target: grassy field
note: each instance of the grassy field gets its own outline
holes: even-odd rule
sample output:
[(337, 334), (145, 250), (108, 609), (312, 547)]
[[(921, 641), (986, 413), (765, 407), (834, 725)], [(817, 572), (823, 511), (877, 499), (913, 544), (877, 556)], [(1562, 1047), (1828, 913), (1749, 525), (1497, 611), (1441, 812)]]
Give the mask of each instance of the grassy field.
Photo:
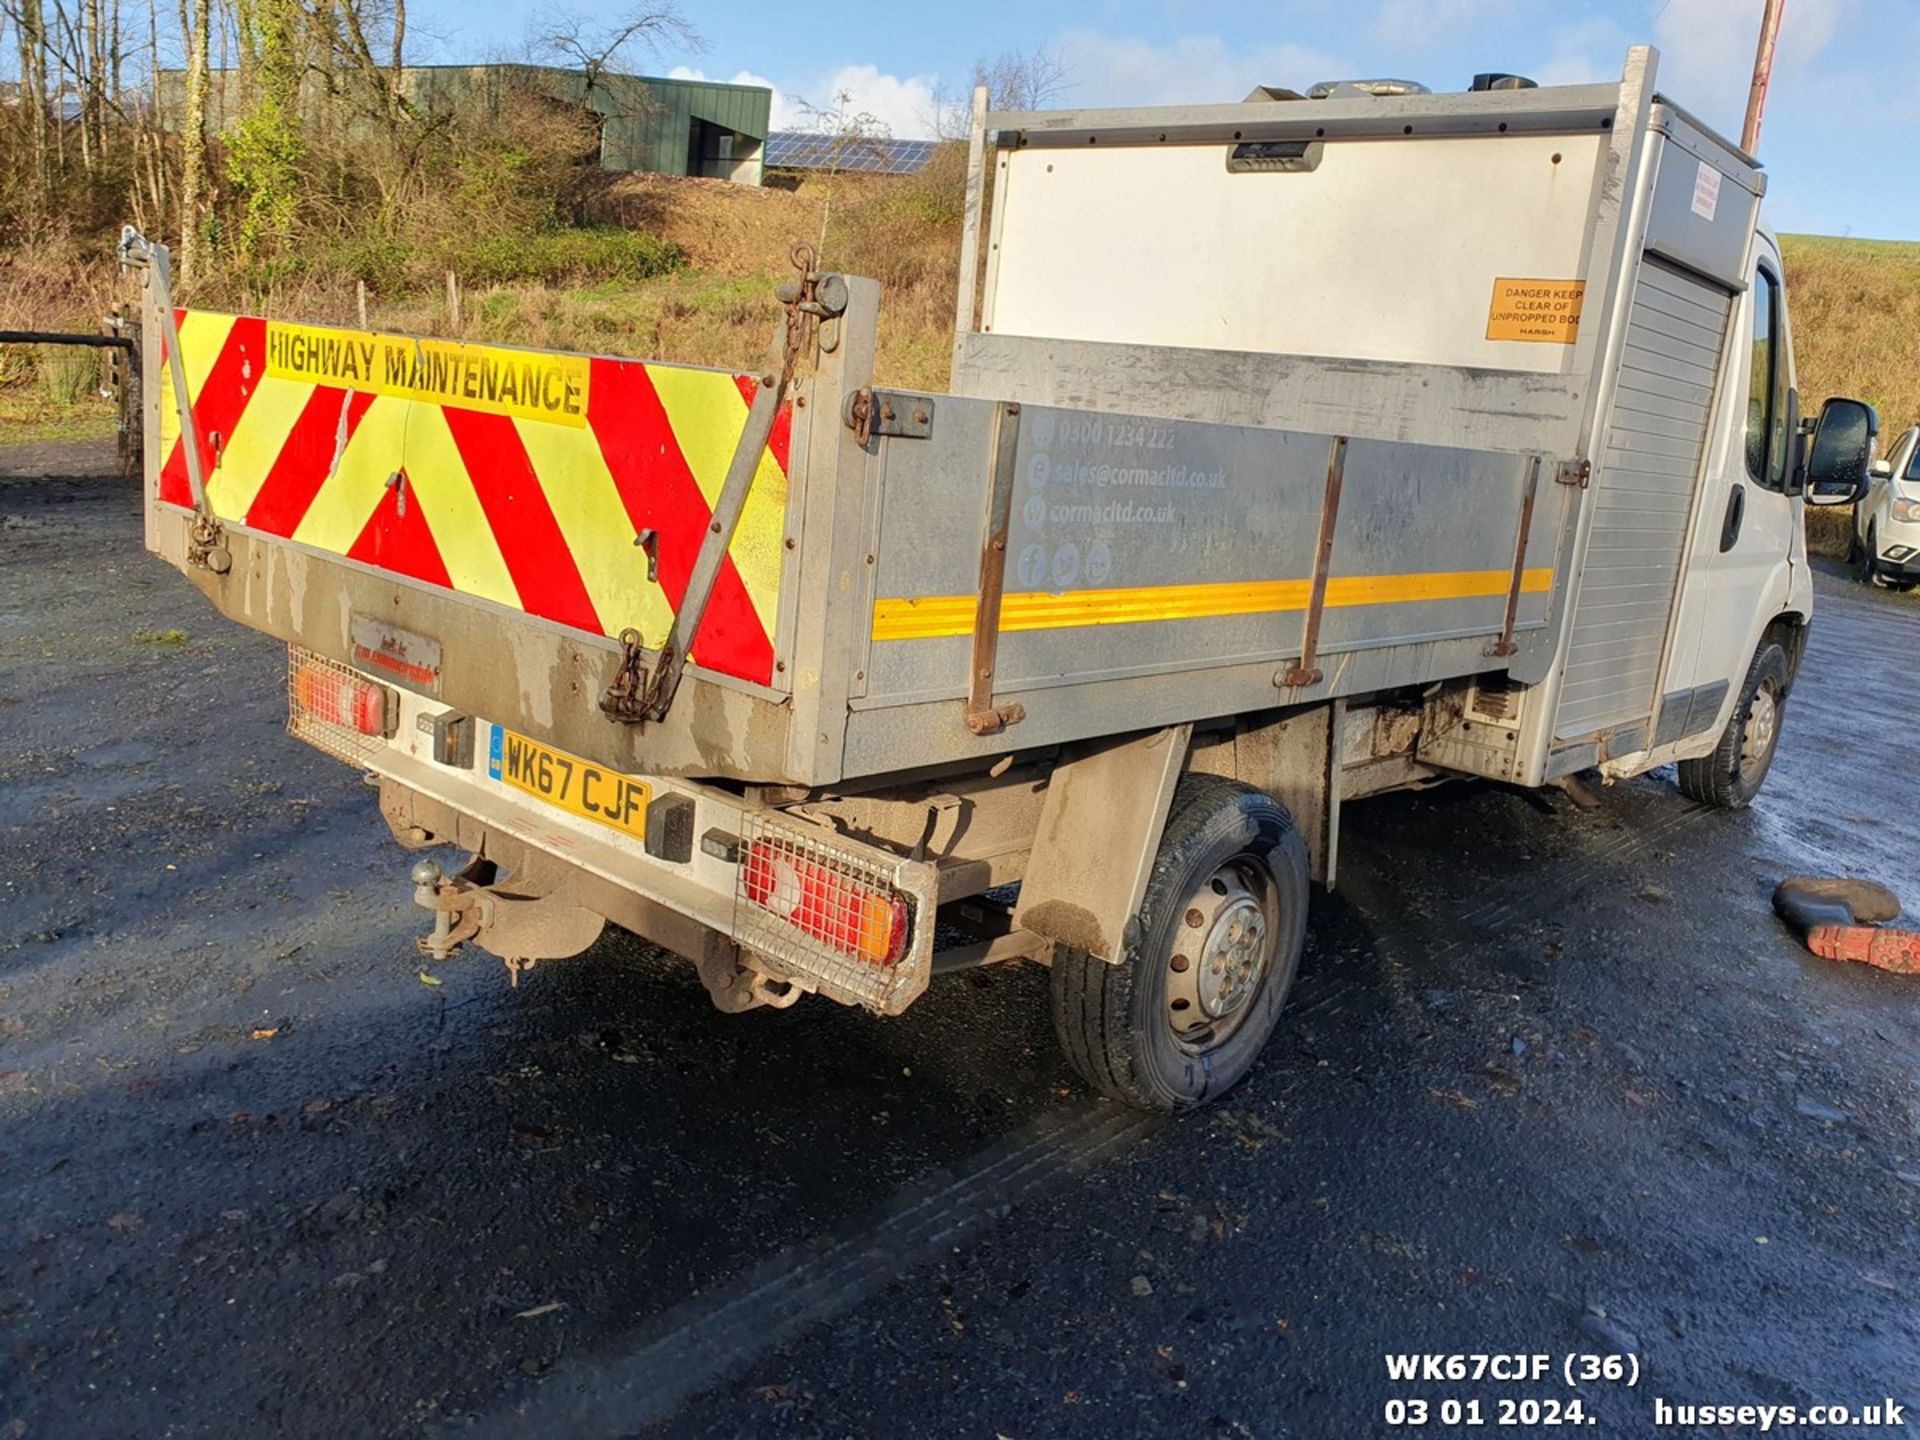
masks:
[[(884, 284), (878, 370), (883, 383), (935, 391), (946, 386), (959, 237), (960, 155), (949, 149), (930, 174), (906, 182), (868, 177), (811, 178), (793, 188), (747, 188), (714, 181), (631, 175), (612, 182), (598, 201), (600, 222), (662, 241), (678, 259), (664, 275), (465, 285), (460, 334), (466, 338), (748, 368), (761, 362), (774, 318), (773, 287), (792, 273), (787, 253), (798, 240), (818, 245), (823, 266), (873, 276)], [(1920, 419), (1920, 244), (1788, 235), (1783, 238), (1802, 405), (1810, 416), (1829, 394), (1853, 395), (1876, 404), (1889, 435)], [(112, 415), (91, 395), (93, 358), (72, 352), (0, 350), (0, 435), (22, 439), (111, 433)], [(117, 299), (118, 280), (104, 256), (71, 244), (0, 254), (0, 315), (7, 323), (49, 328), (89, 326)], [(354, 324), (356, 295), (344, 272), (321, 270), (258, 289), (231, 282), (195, 298), (196, 304)], [(443, 286), (371, 290), (368, 322), (377, 328), (424, 334), (453, 334)], [(1809, 540), (1822, 552), (1843, 551), (1851, 519), (1846, 511), (1809, 511)]]
[[(1854, 240), (1787, 234), (1780, 237), (1786, 268), (1796, 365), (1805, 414), (1812, 416), (1827, 396), (1844, 395), (1865, 400), (1878, 408), (1886, 440), (1920, 420), (1920, 243)], [(1808, 545), (1818, 554), (1845, 555), (1853, 529), (1850, 507), (1807, 510)]]
[(110, 438), (116, 428), (114, 407), (100, 393), (100, 352), (62, 347), (0, 347), (0, 441), (33, 442), (56, 440)]

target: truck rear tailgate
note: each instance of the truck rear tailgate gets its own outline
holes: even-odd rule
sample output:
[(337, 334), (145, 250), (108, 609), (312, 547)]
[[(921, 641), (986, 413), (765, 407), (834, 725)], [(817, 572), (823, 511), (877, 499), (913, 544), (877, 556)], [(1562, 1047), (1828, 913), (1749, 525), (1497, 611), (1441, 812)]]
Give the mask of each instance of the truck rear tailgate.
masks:
[[(683, 594), (758, 383), (751, 375), (322, 327), (193, 310), (177, 310), (179, 340), (210, 510), (223, 526), (594, 636), (615, 639), (631, 628), (650, 649), (663, 642)], [(691, 648), (697, 667), (779, 693), (786, 687), (778, 658), (791, 410), (782, 410), (760, 460), (745, 510)], [(159, 403), (157, 503), (191, 512), (193, 500), (178, 409)]]

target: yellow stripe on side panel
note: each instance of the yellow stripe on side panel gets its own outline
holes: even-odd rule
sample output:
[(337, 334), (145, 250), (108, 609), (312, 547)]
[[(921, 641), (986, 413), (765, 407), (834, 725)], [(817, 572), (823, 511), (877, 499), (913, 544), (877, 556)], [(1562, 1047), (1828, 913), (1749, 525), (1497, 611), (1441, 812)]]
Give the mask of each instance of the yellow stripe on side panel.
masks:
[[(1002, 598), (1001, 632), (1040, 630), (1305, 611), (1311, 598), (1311, 581), (1304, 579), (1097, 589), (1055, 593), (1033, 592), (1009, 593)], [(1509, 570), (1374, 576), (1330, 576), (1325, 603), (1330, 608), (1505, 596), (1512, 579)], [(875, 604), (872, 636), (875, 641), (912, 640), (971, 635), (977, 598), (963, 595), (880, 599)], [(1521, 590), (1526, 595), (1551, 589), (1552, 570), (1542, 567), (1523, 572)]]
[(616, 636), (628, 625), (639, 630), (647, 646), (661, 646), (670, 630), (674, 613), (658, 583), (647, 581), (646, 554), (632, 544), (634, 529), (593, 430), (518, 421), (515, 426), (605, 632)]
[(206, 478), (208, 498), (215, 514), (226, 519), (243, 520), (312, 394), (313, 385), (270, 377), (260, 380), (231, 436), (226, 438), (212, 473)]
[[(744, 427), (748, 406), (731, 374), (652, 365), (646, 367), (687, 463), (710, 508), (716, 505), (731, 458)], [(784, 539), (787, 480), (771, 453), (763, 450), (743, 514), (729, 550), (763, 627), (771, 637), (776, 627)]]

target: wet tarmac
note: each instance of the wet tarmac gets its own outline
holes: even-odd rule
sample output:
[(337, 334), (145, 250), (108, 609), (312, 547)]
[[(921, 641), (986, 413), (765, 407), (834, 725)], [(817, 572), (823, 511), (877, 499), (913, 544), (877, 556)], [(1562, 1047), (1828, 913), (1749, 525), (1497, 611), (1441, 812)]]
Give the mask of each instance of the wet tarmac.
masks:
[(0, 1437), (230, 1435), (1329, 1436), (1383, 1432), (1393, 1400), (1511, 1400), (1572, 1397), (1565, 1384), (1390, 1382), (1382, 1356), (1406, 1352), (1632, 1353), (1640, 1383), (1587, 1386), (1588, 1434), (1648, 1434), (1654, 1396), (1689, 1404), (1919, 1403), (1920, 981), (1811, 958), (1772, 919), (1767, 896), (1784, 873), (1868, 873), (1920, 900), (1912, 658), (1920, 649), (1920, 605), (1822, 573), (1817, 624), (1772, 780), (1754, 811), (1730, 817), (1690, 805), (1661, 774), (1607, 789), (1597, 812), (1477, 784), (1378, 799), (1348, 809), (1340, 893), (1318, 904), (1294, 1001), (1262, 1066), (1219, 1109), (1171, 1126), (1139, 1120), (1085, 1094), (1055, 1052), (1040, 968), (946, 976), (907, 1017), (882, 1021), (819, 1001), (733, 1018), (714, 1012), (690, 969), (622, 936), (508, 987), (502, 967), (476, 954), (421, 982), (406, 867), (356, 774), (286, 737), (282, 648), (228, 623), (141, 547), (136, 496), (82, 451), (0, 462), (0, 498)]

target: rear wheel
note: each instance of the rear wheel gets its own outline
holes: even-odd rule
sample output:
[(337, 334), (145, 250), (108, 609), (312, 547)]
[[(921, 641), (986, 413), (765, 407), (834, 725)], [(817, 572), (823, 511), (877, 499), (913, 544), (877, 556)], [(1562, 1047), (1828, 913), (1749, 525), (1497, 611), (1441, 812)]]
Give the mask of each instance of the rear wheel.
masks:
[(1136, 920), (1139, 942), (1119, 965), (1061, 947), (1052, 964), (1052, 1005), (1058, 1039), (1077, 1072), (1102, 1094), (1137, 1108), (1166, 1112), (1195, 1108), (1222, 1095), (1245, 1075), (1273, 1031), (1297, 968), (1309, 904), (1305, 846), (1287, 810), (1263, 792), (1216, 776), (1190, 775), (1181, 780)]
[(1769, 635), (1757, 651), (1727, 725), (1714, 751), (1701, 759), (1680, 761), (1678, 771), (1680, 790), (1693, 800), (1727, 809), (1746, 808), (1762, 787), (1776, 752), (1791, 672), (1784, 647)]

